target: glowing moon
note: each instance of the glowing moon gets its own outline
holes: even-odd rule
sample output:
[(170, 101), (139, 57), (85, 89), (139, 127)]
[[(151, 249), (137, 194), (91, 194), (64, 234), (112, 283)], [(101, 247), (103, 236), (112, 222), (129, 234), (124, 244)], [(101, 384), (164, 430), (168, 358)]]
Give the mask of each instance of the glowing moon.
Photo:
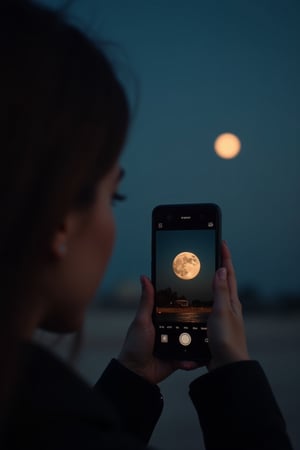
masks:
[(224, 133), (220, 135), (219, 135), (215, 141), (214, 146), (215, 151), (218, 156), (224, 159), (231, 159), (236, 157), (239, 153), (241, 149), (241, 142), (239, 138), (235, 135), (231, 133)]
[(201, 267), (200, 261), (196, 255), (190, 252), (182, 252), (177, 254), (174, 259), (172, 265), (173, 270), (176, 276), (181, 279), (186, 280), (190, 280), (194, 278), (199, 274)]

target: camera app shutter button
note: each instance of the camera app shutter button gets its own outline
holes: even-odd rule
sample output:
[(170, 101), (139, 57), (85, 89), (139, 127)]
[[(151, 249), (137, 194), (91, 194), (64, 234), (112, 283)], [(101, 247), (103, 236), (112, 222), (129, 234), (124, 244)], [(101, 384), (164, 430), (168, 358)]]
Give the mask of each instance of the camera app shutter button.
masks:
[(190, 334), (188, 333), (181, 333), (179, 337), (179, 341), (181, 345), (186, 346), (190, 345), (192, 340)]

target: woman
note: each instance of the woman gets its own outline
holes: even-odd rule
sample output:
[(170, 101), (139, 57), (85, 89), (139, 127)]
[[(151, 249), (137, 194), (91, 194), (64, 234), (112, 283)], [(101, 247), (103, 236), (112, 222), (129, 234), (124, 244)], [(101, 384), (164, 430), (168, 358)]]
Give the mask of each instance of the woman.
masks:
[[(151, 320), (154, 293), (151, 282), (143, 276), (141, 302), (118, 359), (111, 362), (93, 389), (55, 356), (31, 341), (37, 327), (62, 333), (80, 330), (86, 309), (103, 276), (114, 243), (114, 222), (112, 212), (112, 201), (121, 199), (117, 191), (122, 172), (118, 162), (129, 123), (129, 108), (125, 93), (105, 55), (87, 38), (58, 14), (24, 0), (11, 0), (0, 5), (1, 85), (1, 199), (2, 213), (0, 245), (1, 249), (1, 334), (0, 345), (1, 367), (1, 449), (66, 449), (141, 449), (146, 447), (163, 407), (163, 401), (157, 384), (177, 369), (194, 369), (196, 364), (189, 362), (160, 361), (153, 356), (154, 329)], [(217, 271), (214, 281), (214, 306), (208, 329), (212, 357), (207, 374), (198, 378), (191, 384), (190, 395), (199, 416), (207, 449), (291, 449), (286, 433), (284, 422), (259, 363), (249, 360), (240, 303), (229, 249), (223, 243), (223, 267)]]

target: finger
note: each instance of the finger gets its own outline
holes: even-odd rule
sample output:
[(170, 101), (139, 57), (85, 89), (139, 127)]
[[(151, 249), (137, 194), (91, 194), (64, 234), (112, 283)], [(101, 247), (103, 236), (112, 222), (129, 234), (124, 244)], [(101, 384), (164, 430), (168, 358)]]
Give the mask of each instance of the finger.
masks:
[(171, 360), (169, 361), (164, 361), (163, 363), (167, 365), (172, 372), (179, 369), (189, 371), (189, 370), (193, 370), (200, 367), (204, 366), (206, 364), (200, 364), (199, 362), (191, 361)]
[(214, 278), (213, 289), (214, 293), (214, 297), (212, 314), (221, 314), (227, 311), (231, 307), (230, 302), (230, 295), (227, 278), (228, 278), (227, 267), (222, 267), (217, 270)]
[(180, 369), (188, 371), (190, 370), (194, 370), (200, 367), (206, 366), (205, 365), (205, 363), (202, 364), (197, 362), (191, 361), (181, 361), (177, 363), (177, 368)]
[(232, 298), (238, 298), (238, 291), (236, 277), (234, 268), (229, 248), (226, 242), (224, 240), (222, 243), (222, 249), (223, 263), (224, 267), (226, 267), (228, 275), (228, 282), (230, 293)]
[(150, 280), (146, 276), (142, 275), (140, 278), (142, 289), (141, 297), (136, 316), (140, 319), (153, 321), (152, 320), (152, 315), (154, 303), (154, 289), (152, 284)]
[(235, 311), (241, 311), (241, 304), (239, 299), (237, 283), (234, 266), (231, 257), (230, 251), (226, 242), (224, 240), (222, 244), (223, 256), (223, 262), (225, 267), (226, 267), (228, 274), (228, 282), (230, 294), (230, 298), (232, 306)]

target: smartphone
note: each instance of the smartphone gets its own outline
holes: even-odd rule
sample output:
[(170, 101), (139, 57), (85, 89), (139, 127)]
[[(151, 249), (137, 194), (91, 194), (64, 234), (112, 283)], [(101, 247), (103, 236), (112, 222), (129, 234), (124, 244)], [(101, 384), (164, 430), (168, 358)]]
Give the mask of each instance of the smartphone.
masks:
[(210, 354), (207, 335), (207, 321), (212, 308), (213, 298), (212, 284), (215, 271), (221, 264), (221, 211), (218, 205), (211, 203), (185, 204), (159, 205), (152, 210), (152, 280), (155, 290), (155, 302), (153, 312), (153, 321), (156, 333), (155, 337), (154, 354), (160, 358), (165, 359), (195, 361), (205, 364), (210, 360)]

